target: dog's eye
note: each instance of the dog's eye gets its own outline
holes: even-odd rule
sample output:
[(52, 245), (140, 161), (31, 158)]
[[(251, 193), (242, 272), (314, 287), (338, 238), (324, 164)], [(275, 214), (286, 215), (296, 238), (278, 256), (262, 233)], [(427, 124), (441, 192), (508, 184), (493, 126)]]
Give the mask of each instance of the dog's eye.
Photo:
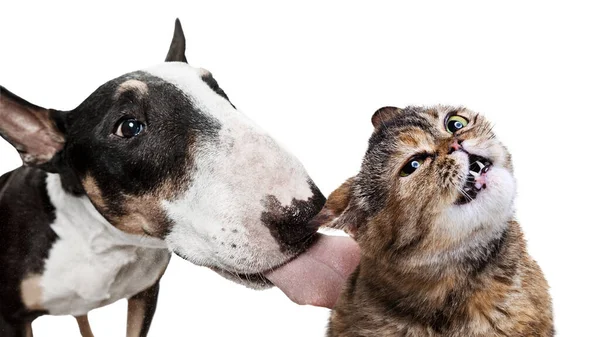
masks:
[(144, 128), (144, 124), (137, 120), (132, 118), (128, 118), (121, 121), (118, 125), (114, 133), (117, 136), (124, 138), (131, 138), (138, 135), (142, 132)]
[(414, 172), (423, 164), (424, 160), (424, 158), (413, 158), (401, 169), (400, 174), (401, 177), (405, 177), (408, 176)]
[(469, 121), (465, 118), (461, 116), (457, 115), (452, 115), (454, 116), (449, 117), (446, 123), (446, 130), (450, 133), (454, 133), (463, 128), (467, 126), (468, 122)]

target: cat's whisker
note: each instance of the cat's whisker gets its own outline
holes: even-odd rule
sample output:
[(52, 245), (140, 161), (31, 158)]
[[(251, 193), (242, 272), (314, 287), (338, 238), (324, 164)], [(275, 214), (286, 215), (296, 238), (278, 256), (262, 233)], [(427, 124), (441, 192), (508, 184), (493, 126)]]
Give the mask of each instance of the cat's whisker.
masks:
[(461, 186), (454, 184), (453, 184), (459, 191), (462, 195), (470, 201), (471, 201), (475, 200), (470, 196), (469, 195), (465, 189)]
[(493, 133), (493, 129), (495, 126), (495, 124), (488, 124), (484, 130), (485, 134), (488, 138), (489, 139), (493, 139), (497, 136)]

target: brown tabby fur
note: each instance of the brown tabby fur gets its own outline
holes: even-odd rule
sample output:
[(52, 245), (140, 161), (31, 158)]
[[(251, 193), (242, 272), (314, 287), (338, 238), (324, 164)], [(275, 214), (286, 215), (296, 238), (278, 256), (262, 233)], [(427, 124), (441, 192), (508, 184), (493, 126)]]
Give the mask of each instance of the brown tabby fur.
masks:
[[(362, 249), (360, 265), (350, 278), (331, 315), (328, 336), (409, 336), (413, 337), (430, 336), (458, 337), (533, 336), (546, 337), (554, 334), (551, 304), (546, 281), (536, 262), (528, 255), (520, 225), (514, 220), (513, 205), (515, 189), (510, 156), (506, 149), (495, 137), (488, 122), (481, 116), (467, 109), (438, 106), (430, 108), (381, 108), (373, 117), (374, 131), (359, 174), (347, 181), (330, 196), (324, 209), (315, 220), (315, 224), (344, 229), (353, 235)], [(468, 152), (489, 159), (493, 164), (488, 174), (488, 187), (480, 192), (475, 200), (463, 205), (455, 204), (468, 173)], [(399, 171), (416, 154), (426, 154), (427, 158), (415, 172), (406, 177), (400, 177)], [(458, 114), (470, 120), (467, 126), (453, 134), (446, 130), (447, 117)], [(462, 146), (462, 150), (453, 152), (448, 149), (456, 139)]]

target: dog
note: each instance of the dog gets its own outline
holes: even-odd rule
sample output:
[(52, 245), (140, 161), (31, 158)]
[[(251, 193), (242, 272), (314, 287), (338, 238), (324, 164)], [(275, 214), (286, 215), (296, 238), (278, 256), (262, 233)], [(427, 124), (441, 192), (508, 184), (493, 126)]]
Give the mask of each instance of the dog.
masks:
[(264, 273), (291, 260), (309, 247), (316, 236), (316, 228), (306, 225), (326, 201), (300, 162), (235, 107), (209, 71), (188, 65), (185, 53), (185, 38), (180, 22), (176, 19), (174, 35), (165, 62), (149, 69), (128, 73), (105, 83), (72, 111), (61, 111), (39, 107), (0, 87), (0, 133), (19, 153), (25, 165), (0, 177), (0, 337), (32, 336), (31, 322), (41, 314), (76, 316), (83, 337), (93, 335), (86, 316), (89, 311), (128, 298), (127, 336), (147, 336), (156, 306), (160, 279), (168, 264), (171, 251), (196, 265), (209, 267), (224, 277), (252, 288), (265, 288), (271, 286)]

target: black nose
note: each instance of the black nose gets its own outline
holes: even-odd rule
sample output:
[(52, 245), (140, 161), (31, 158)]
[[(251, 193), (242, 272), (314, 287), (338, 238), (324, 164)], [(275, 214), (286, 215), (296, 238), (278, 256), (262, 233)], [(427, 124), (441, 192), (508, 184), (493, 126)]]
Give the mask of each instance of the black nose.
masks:
[(283, 207), (276, 197), (270, 195), (265, 198), (264, 203), (266, 210), (262, 213), (261, 220), (269, 229), (272, 235), (278, 242), (282, 251), (286, 253), (297, 253), (303, 251), (311, 244), (317, 230), (318, 229), (308, 225), (309, 221), (319, 212), (325, 203), (326, 199), (313, 182), (309, 181), (313, 195), (308, 200), (299, 200), (293, 199), (291, 205)]

